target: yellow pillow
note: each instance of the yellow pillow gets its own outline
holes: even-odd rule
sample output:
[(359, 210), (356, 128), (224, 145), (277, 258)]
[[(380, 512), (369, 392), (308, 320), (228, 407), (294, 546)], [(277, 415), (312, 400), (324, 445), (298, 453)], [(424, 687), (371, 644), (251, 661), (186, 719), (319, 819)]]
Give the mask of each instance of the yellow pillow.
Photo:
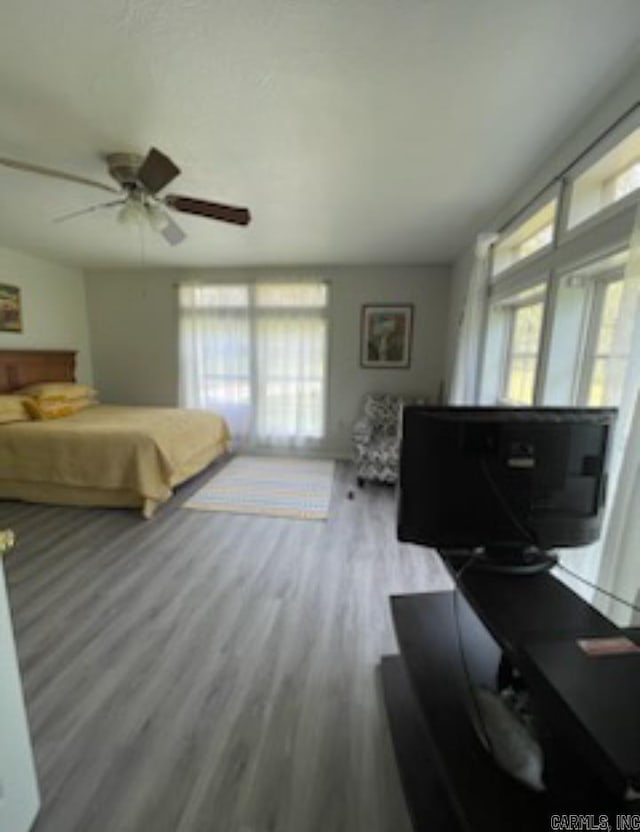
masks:
[(61, 401), (36, 398), (25, 399), (25, 407), (32, 418), (38, 420), (50, 420), (62, 418), (73, 415), (95, 403), (86, 399), (69, 401)]
[(87, 385), (79, 384), (68, 382), (43, 382), (29, 385), (21, 389), (18, 393), (32, 398), (70, 401), (80, 399), (95, 398), (98, 392), (93, 388)]
[(29, 415), (25, 408), (26, 398), (20, 395), (2, 394), (0, 397), (0, 424), (5, 424), (23, 421), (29, 421)]

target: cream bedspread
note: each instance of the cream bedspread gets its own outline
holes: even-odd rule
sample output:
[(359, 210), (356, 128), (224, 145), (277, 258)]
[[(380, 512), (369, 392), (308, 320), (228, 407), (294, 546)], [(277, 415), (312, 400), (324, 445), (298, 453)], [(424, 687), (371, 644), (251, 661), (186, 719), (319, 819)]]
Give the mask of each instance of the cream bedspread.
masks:
[[(31, 493), (39, 486), (54, 485), (69, 489), (69, 493), (84, 489), (133, 495), (149, 516), (157, 505), (171, 496), (173, 486), (195, 474), (229, 447), (230, 437), (226, 422), (220, 416), (207, 412), (175, 409), (97, 405), (65, 418), (49, 421), (16, 423), (0, 426), (0, 491), (4, 497), (12, 496), (12, 484), (24, 484), (26, 492)], [(16, 492), (15, 497), (30, 499)]]

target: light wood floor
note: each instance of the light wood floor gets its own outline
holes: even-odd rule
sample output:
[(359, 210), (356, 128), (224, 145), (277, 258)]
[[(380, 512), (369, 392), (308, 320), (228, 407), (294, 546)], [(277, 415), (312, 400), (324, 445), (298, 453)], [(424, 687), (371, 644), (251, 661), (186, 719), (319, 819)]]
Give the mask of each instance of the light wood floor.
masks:
[(37, 832), (410, 832), (375, 672), (380, 654), (396, 650), (387, 601), (390, 593), (437, 590), (450, 585), (438, 560), (430, 551), (395, 542), (393, 492), (373, 486), (347, 500), (353, 476), (345, 463), (337, 469), (330, 519), (324, 523), (191, 512), (177, 506), (203, 479), (186, 488), (150, 522), (142, 521), (135, 512), (46, 507), (0, 502), (0, 528), (11, 526), (18, 534), (18, 546), (6, 559), (8, 585), (43, 802)]

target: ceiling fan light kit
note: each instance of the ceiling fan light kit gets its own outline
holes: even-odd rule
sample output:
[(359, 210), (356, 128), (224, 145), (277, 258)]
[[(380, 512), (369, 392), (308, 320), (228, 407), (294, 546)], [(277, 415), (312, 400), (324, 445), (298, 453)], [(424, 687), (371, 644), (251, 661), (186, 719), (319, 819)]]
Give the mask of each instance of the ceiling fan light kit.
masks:
[(98, 181), (42, 166), (0, 157), (0, 166), (33, 173), (96, 188), (119, 195), (118, 199), (92, 206), (57, 218), (59, 222), (67, 220), (105, 208), (118, 207), (117, 219), (121, 224), (132, 225), (144, 222), (163, 236), (166, 242), (173, 246), (186, 239), (186, 235), (166, 209), (228, 223), (245, 226), (252, 220), (248, 209), (176, 194), (157, 195), (180, 174), (180, 169), (171, 159), (153, 146), (145, 157), (129, 153), (109, 153), (105, 158), (109, 173), (120, 188), (114, 188)]
[(129, 198), (124, 203), (118, 212), (117, 217), (119, 223), (130, 226), (141, 224), (145, 218), (145, 212), (144, 205), (138, 200)]
[(160, 232), (168, 225), (169, 216), (166, 210), (157, 204), (150, 204), (146, 206), (146, 213), (149, 223), (154, 230)]

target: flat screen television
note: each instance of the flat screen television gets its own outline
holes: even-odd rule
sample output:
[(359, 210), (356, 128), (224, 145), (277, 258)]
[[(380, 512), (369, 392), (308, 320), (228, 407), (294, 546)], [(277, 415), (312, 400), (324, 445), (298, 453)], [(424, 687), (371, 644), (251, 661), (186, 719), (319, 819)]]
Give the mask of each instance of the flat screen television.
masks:
[(448, 550), (475, 550), (490, 564), (516, 567), (520, 564), (552, 565), (547, 550), (557, 547), (574, 547), (591, 543), (599, 537), (606, 494), (608, 456), (616, 413), (615, 409), (577, 408), (518, 408), (410, 406), (404, 409), (398, 500), (398, 539)]

